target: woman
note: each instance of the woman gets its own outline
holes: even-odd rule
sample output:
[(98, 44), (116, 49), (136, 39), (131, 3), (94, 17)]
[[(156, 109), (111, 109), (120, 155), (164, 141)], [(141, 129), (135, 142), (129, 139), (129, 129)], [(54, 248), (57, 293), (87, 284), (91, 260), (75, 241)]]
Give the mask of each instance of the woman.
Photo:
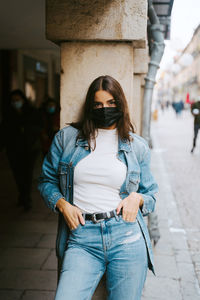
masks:
[(155, 200), (154, 195), (157, 191), (157, 185), (150, 171), (150, 150), (145, 140), (134, 133), (134, 129), (130, 121), (126, 99), (119, 82), (107, 75), (96, 78), (91, 84), (88, 90), (80, 121), (62, 129), (55, 136), (49, 152), (44, 160), (38, 188), (47, 205), (54, 211), (59, 213), (59, 220), (56, 247), (60, 272), (60, 276), (55, 299), (60, 300), (68, 299), (73, 300), (91, 299), (94, 292), (102, 276), (106, 272), (108, 300), (137, 300), (141, 298), (142, 289), (145, 281), (148, 266), (154, 273), (152, 250), (147, 228), (142, 216), (147, 215), (154, 210)]

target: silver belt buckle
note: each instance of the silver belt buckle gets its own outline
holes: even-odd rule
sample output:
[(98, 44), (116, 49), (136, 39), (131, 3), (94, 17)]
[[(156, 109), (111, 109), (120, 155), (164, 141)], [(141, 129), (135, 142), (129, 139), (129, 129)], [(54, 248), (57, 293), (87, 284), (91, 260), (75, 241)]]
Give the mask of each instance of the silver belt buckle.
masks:
[(92, 215), (92, 220), (94, 224), (95, 222), (95, 224), (100, 222), (102, 222), (100, 221), (105, 219), (101, 219), (97, 220), (96, 218), (96, 214), (94, 212)]

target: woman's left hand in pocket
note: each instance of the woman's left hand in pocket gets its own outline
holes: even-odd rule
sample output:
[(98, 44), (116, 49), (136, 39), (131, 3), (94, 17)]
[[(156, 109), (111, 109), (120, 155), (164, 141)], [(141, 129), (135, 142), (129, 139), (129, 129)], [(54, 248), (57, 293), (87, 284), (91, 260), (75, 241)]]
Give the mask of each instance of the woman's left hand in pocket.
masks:
[(125, 221), (130, 222), (135, 222), (139, 207), (143, 205), (143, 199), (140, 193), (132, 192), (131, 194), (120, 202), (117, 208), (117, 213), (118, 215), (120, 211), (122, 208), (122, 216)]

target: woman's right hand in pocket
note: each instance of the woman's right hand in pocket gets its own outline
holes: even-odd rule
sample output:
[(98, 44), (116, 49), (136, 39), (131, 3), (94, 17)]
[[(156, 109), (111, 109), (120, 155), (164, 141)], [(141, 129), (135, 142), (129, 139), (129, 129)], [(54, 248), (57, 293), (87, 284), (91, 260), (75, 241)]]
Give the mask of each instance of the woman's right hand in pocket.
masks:
[(67, 224), (71, 231), (77, 228), (79, 224), (85, 225), (85, 221), (82, 215), (82, 214), (81, 210), (77, 207), (73, 205), (72, 205), (64, 199), (62, 198), (57, 201), (56, 206), (60, 211), (62, 213)]

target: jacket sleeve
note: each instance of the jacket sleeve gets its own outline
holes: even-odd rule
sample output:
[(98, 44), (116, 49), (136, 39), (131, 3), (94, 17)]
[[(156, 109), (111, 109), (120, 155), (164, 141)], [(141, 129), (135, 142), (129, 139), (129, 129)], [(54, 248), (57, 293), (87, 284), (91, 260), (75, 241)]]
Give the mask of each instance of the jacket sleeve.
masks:
[(143, 198), (144, 202), (142, 207), (140, 208), (143, 216), (145, 216), (154, 211), (156, 199), (154, 194), (158, 192), (158, 186), (151, 172), (150, 168), (150, 164), (151, 156), (149, 147), (147, 146), (148, 147), (145, 152), (143, 158), (140, 163), (141, 174), (140, 175), (140, 181), (139, 188), (137, 192), (141, 194)]
[(41, 174), (38, 179), (38, 189), (47, 206), (53, 211), (57, 213), (58, 213), (58, 209), (56, 207), (56, 203), (60, 198), (64, 198), (60, 190), (59, 185), (58, 165), (63, 151), (60, 134), (60, 131), (55, 135), (49, 150), (47, 154), (44, 159), (42, 166), (42, 170)]

